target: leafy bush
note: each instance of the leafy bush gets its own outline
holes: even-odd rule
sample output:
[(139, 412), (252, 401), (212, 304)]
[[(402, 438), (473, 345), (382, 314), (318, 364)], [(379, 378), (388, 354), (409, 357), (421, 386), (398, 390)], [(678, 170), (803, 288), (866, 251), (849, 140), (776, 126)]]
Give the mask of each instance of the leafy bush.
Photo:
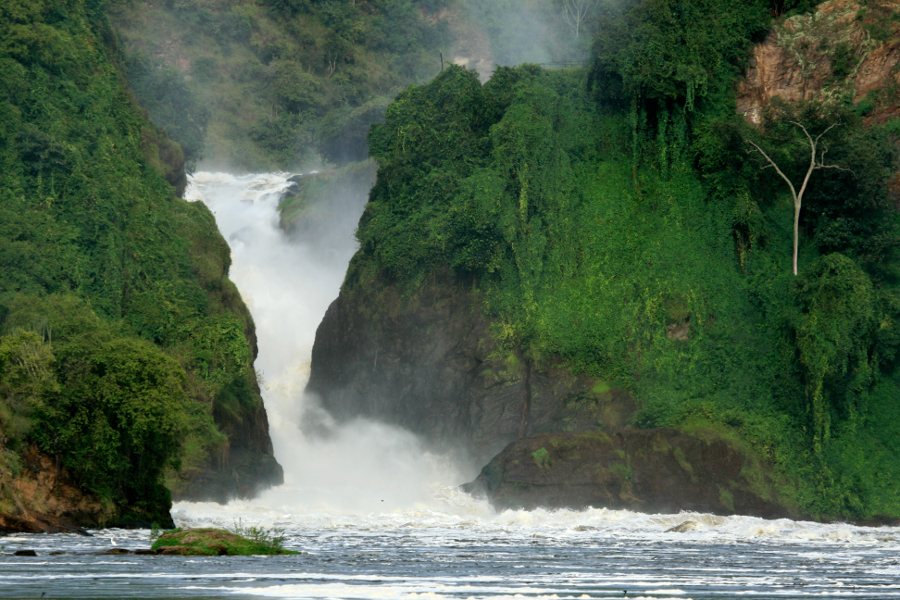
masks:
[(0, 337), (0, 431), (5, 439), (4, 446), (10, 439), (14, 443), (31, 431), (33, 412), (42, 406), (46, 395), (59, 390), (51, 365), (55, 360), (50, 345), (43, 336), (35, 331), (19, 329), (8, 335)]

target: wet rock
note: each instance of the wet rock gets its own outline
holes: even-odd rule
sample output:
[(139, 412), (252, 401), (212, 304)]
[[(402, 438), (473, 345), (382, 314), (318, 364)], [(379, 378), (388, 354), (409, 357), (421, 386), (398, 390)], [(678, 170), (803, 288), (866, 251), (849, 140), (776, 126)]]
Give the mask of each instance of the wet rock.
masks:
[(666, 530), (665, 529), (665, 533), (669, 533), (674, 532), (681, 533), (693, 531), (697, 530), (701, 527), (698, 522), (689, 520), (681, 523)]
[(0, 534), (17, 533), (75, 533), (81, 535), (90, 536), (90, 534), (69, 519), (74, 518), (84, 519), (85, 515), (77, 513), (77, 507), (61, 501), (64, 497), (53, 502), (41, 506), (46, 509), (52, 510), (57, 514), (34, 511), (24, 515), (13, 515), (0, 513)]
[(157, 552), (151, 549), (145, 548), (141, 549), (136, 549), (134, 552), (135, 555), (155, 555), (158, 553)]
[(772, 480), (770, 467), (760, 458), (738, 450), (712, 432), (699, 432), (694, 436), (671, 429), (631, 430), (625, 429), (611, 436), (601, 431), (536, 435), (512, 443), (486, 466), (476, 480), (463, 487), (467, 492), (484, 494), (496, 508), (571, 508), (600, 507), (670, 514), (688, 511), (725, 515), (736, 514), (773, 518), (798, 516), (796, 511), (776, 501), (778, 482)]
[(14, 552), (13, 555), (15, 556), (32, 557), (36, 557), (37, 555), (36, 551), (29, 549), (19, 550)]
[(134, 553), (130, 550), (125, 548), (115, 547), (117, 548), (112, 548), (96, 552), (97, 555), (126, 555)]
[(572, 374), (552, 357), (536, 365), (517, 351), (503, 350), (491, 333), (490, 321), (482, 315), (480, 298), (446, 271), (435, 273), (413, 298), (403, 294), (400, 286), (382, 280), (362, 287), (346, 284), (318, 327), (312, 355), (311, 374), (307, 390), (321, 397), (322, 406), (339, 420), (367, 417), (402, 426), (438, 448), (466, 448), (473, 463), (483, 466), (509, 443), (527, 435), (557, 431), (580, 431), (600, 427), (610, 433), (623, 427), (636, 408), (631, 396), (594, 378)]
[(179, 556), (202, 555), (219, 554), (218, 552), (212, 553), (204, 552), (196, 548), (192, 548), (185, 546), (176, 545), (174, 546), (167, 546), (159, 549), (156, 554), (164, 556)]

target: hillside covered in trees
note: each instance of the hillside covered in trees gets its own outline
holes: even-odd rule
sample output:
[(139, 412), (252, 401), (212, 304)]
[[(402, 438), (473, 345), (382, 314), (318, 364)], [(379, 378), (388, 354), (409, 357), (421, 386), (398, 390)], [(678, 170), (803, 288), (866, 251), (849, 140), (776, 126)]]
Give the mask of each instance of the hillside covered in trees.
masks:
[[(22, 0), (0, 5), (0, 359), (0, 513), (6, 516), (60, 518), (77, 523), (169, 522), (170, 491), (196, 497), (245, 496), (281, 480), (281, 469), (273, 458), (265, 414), (252, 365), (255, 353), (254, 323), (227, 275), (231, 255), (207, 208), (177, 198), (175, 186), (184, 184), (184, 156), (180, 147), (144, 116), (124, 82), (115, 35), (109, 25), (104, 3), (78, 0), (36, 2)], [(78, 490), (79, 497), (67, 504), (62, 488)], [(234, 479), (237, 472), (244, 476), (242, 487)], [(29, 526), (41, 529), (40, 518)]]
[[(486, 452), (527, 435), (549, 435), (533, 453), (532, 480), (518, 472), (505, 489), (511, 505), (531, 488), (565, 488), (565, 465), (588, 453), (567, 431), (614, 435), (624, 410), (630, 428), (668, 428), (740, 451), (746, 461), (740, 485), (793, 514), (862, 519), (900, 516), (900, 411), (897, 215), (888, 182), (896, 171), (898, 85), (895, 66), (879, 90), (855, 99), (854, 78), (867, 57), (889, 55), (898, 41), (895, 3), (828, 2), (811, 16), (806, 5), (779, 5), (774, 23), (770, 2), (651, 0), (609, 3), (600, 20), (588, 68), (547, 70), (534, 65), (497, 69), (488, 82), (460, 67), (447, 68), (428, 84), (403, 91), (369, 135), (369, 150), (381, 166), (357, 235), (360, 243), (342, 291), (318, 332), (310, 388), (338, 415), (366, 414), (402, 423), (438, 443), (462, 443)], [(750, 65), (751, 49), (771, 36), (783, 45), (795, 42), (800, 83), (805, 49), (815, 50), (827, 75), (817, 94), (790, 103), (772, 98), (751, 124), (736, 110), (735, 85)], [(632, 468), (639, 458), (620, 451), (610, 468), (591, 475), (614, 506), (637, 490)], [(795, 209), (786, 179), (804, 193), (798, 224), (799, 273), (791, 272)], [(728, 512), (738, 491), (734, 477), (720, 480), (714, 510)], [(834, 17), (848, 37), (840, 41), (802, 28)], [(504, 485), (502, 469), (517, 459), (485, 469), (489, 491)], [(682, 454), (675, 467), (697, 476)], [(386, 371), (372, 372), (373, 356)]]
[(424, 83), (452, 62), (479, 69), (486, 78), (495, 64), (542, 63), (582, 60), (587, 56), (594, 18), (578, 21), (578, 36), (558, 1), (528, 0), (370, 0), (359, 2), (316, 0), (219, 0), (181, 1), (111, 0), (111, 20), (121, 38), (129, 84), (154, 121), (184, 146), (191, 164), (204, 156), (212, 167), (242, 170), (291, 169), (304, 166), (362, 160), (367, 156), (366, 137), (370, 124), (382, 120), (387, 106), (399, 92), (412, 83)]

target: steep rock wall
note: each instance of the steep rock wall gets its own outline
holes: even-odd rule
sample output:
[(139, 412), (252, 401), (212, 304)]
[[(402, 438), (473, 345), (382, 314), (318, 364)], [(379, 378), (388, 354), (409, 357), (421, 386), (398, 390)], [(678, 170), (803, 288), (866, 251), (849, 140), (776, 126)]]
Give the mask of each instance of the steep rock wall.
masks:
[(789, 102), (804, 100), (820, 100), (849, 96), (856, 105), (868, 100), (867, 117), (885, 120), (899, 114), (896, 92), (886, 94), (900, 85), (900, 38), (896, 37), (894, 15), (900, 10), (900, 0), (891, 0), (862, 4), (849, 0), (831, 0), (820, 5), (815, 13), (795, 16), (775, 26), (765, 41), (754, 48), (748, 69), (736, 89), (738, 110), (752, 123), (760, 123), (760, 112), (776, 97)]
[[(40, 452), (36, 447), (32, 446), (23, 454), (23, 463), (18, 474), (0, 472), (0, 533), (26, 532), (31, 533), (53, 533), (60, 532), (83, 533), (83, 528), (90, 528), (102, 525), (113, 527), (147, 526), (148, 523), (128, 522), (128, 515), (117, 515), (114, 507), (95, 495), (87, 492), (74, 482), (52, 457)], [(169, 514), (158, 514), (156, 523), (162, 527), (175, 527)]]
[(676, 513), (683, 510), (721, 514), (740, 514), (771, 518), (798, 516), (795, 511), (776, 502), (775, 486), (754, 456), (743, 452), (710, 432), (688, 435), (672, 429), (622, 430), (611, 436), (598, 432), (537, 435), (513, 443), (487, 465), (477, 479), (464, 487), (477, 494), (485, 494), (495, 506), (506, 508), (581, 508), (590, 506), (664, 513)]
[(317, 331), (312, 357), (312, 371), (307, 390), (319, 396), (323, 407), (338, 418), (368, 417), (403, 426), (437, 447), (463, 449), (477, 466), (484, 464), (510, 442), (535, 433), (566, 430), (577, 431), (599, 427), (612, 432), (622, 427), (635, 408), (631, 397), (592, 378), (574, 375), (551, 360), (535, 364), (516, 350), (504, 348), (491, 332), (490, 321), (483, 315), (478, 297), (463, 282), (455, 282), (446, 272), (433, 275), (416, 294), (404, 297), (399, 286), (381, 281), (344, 290), (329, 309)]

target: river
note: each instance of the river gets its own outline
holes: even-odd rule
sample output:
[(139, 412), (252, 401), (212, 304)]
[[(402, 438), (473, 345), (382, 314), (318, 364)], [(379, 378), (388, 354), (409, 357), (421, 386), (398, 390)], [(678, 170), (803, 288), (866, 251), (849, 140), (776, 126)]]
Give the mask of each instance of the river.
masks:
[[(290, 184), (287, 174), (246, 175), (197, 173), (185, 197), (208, 204), (233, 252), (231, 275), (252, 312), (258, 331), (260, 354), (257, 358), (276, 456), (285, 469), (285, 484), (249, 501), (234, 501), (226, 505), (178, 502), (172, 516), (180, 527), (257, 525), (284, 529), (286, 547), (302, 551), (301, 556), (201, 558), (95, 554), (111, 548), (148, 548), (150, 531), (101, 530), (90, 537), (71, 535), (23, 535), (0, 537), (0, 598), (339, 598), (343, 599), (544, 598), (900, 598), (900, 529), (690, 514), (654, 515), (599, 509), (580, 511), (497, 511), (454, 487), (476, 475), (446, 457), (431, 455), (407, 432), (382, 424), (363, 421), (330, 426), (330, 436), (307, 437), (299, 424), (309, 415), (328, 423), (313, 398), (303, 397), (316, 325), (338, 292), (346, 266), (355, 249), (352, 233), (365, 202), (365, 190), (358, 190), (338, 205), (308, 207), (315, 218), (305, 237), (289, 239), (278, 226), (277, 202)], [(693, 522), (686, 532), (668, 531), (686, 521)], [(13, 556), (22, 549), (36, 550), (37, 557)]]

